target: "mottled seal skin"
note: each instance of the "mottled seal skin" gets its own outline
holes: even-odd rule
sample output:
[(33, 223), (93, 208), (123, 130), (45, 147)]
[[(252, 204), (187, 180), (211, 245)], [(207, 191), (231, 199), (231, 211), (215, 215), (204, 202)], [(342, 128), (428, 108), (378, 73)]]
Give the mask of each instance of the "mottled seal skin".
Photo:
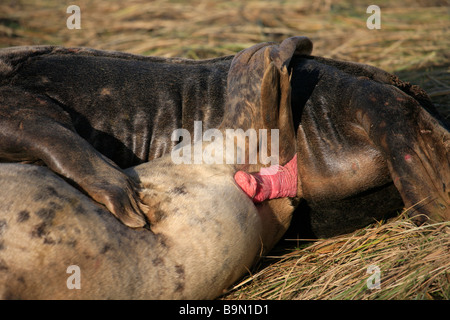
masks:
[[(207, 167), (172, 164), (166, 157), (126, 170), (140, 184), (142, 201), (152, 209), (152, 229), (131, 229), (122, 224), (103, 208), (45, 167), (22, 164), (0, 164), (0, 261), (0, 297), (4, 299), (211, 299), (216, 297), (247, 272), (259, 256), (273, 245), (286, 229), (290, 219), (275, 216), (267, 204), (256, 207), (234, 182), (233, 175), (235, 171), (231, 166), (212, 165)], [(73, 264), (80, 268), (80, 289), (69, 289), (66, 282), (72, 273), (67, 273), (67, 268)]]

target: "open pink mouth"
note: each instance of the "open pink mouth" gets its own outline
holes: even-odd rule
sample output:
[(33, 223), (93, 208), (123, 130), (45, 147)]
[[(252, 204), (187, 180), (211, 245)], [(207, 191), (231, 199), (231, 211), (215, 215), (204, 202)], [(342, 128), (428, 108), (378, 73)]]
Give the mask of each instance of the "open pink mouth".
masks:
[(256, 203), (270, 199), (286, 197), (295, 197), (297, 193), (297, 154), (286, 165), (282, 166), (276, 165), (261, 169), (259, 173), (249, 173), (242, 171), (237, 171), (234, 177), (236, 182), (247, 195)]

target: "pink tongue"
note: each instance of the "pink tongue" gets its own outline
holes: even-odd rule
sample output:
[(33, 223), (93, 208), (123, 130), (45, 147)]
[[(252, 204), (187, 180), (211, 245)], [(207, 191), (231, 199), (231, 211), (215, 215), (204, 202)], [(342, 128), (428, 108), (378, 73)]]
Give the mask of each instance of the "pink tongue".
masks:
[(248, 173), (241, 171), (236, 172), (234, 177), (236, 182), (248, 196), (252, 198), (254, 202), (261, 202), (268, 199), (287, 197), (292, 197), (296, 196), (297, 190), (297, 155), (295, 155), (292, 160), (282, 167), (277, 165), (266, 168), (262, 168), (259, 173)]

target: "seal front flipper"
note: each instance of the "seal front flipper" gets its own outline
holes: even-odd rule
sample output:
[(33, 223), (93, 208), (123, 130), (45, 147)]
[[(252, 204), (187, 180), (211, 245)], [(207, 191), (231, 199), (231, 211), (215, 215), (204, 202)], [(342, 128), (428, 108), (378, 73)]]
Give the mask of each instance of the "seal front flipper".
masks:
[(126, 225), (134, 228), (146, 226), (146, 219), (140, 208), (140, 200), (133, 183), (121, 170), (118, 166), (94, 149), (88, 142), (78, 135), (73, 127), (70, 116), (58, 105), (43, 95), (31, 94), (15, 87), (2, 87), (0, 91), (0, 162), (43, 161), (50, 169), (64, 177), (78, 186), (92, 198), (107, 207), (109, 211)]

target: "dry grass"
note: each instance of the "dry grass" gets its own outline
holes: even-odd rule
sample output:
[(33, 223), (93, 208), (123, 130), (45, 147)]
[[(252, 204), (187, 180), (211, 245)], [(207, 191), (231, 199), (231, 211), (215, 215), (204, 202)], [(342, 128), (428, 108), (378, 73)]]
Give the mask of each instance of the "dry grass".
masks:
[[(152, 1), (136, 0), (123, 1), (115, 0), (102, 1), (86, 0), (71, 1), (51, 0), (2, 0), (0, 4), (0, 47), (17, 45), (46, 44), (93, 47), (98, 49), (117, 50), (139, 54), (171, 57), (176, 56), (196, 59), (232, 54), (255, 43), (267, 41), (279, 41), (292, 35), (307, 35), (314, 41), (314, 54), (339, 59), (349, 60), (371, 64), (391, 72), (401, 73), (405, 80), (414, 80), (417, 73), (431, 74), (440, 84), (425, 76), (418, 85), (430, 86), (436, 102), (446, 116), (450, 116), (449, 79), (450, 51), (450, 23), (447, 0), (404, 0), (400, 1), (382, 0), (376, 1), (381, 9), (381, 30), (369, 30), (366, 26), (368, 1), (356, 0), (322, 0), (318, 1), (298, 0), (252, 0), (248, 1), (230, 0), (156, 0)], [(67, 5), (76, 3), (81, 9), (81, 30), (70, 30), (66, 28), (66, 19), (70, 16), (66, 12)]]
[[(105, 1), (83, 0), (71, 1), (49, 0), (1, 0), (0, 5), (0, 47), (19, 45), (44, 44), (93, 47), (99, 49), (128, 51), (132, 53), (170, 57), (175, 56), (197, 59), (231, 54), (256, 43), (266, 41), (279, 41), (292, 35), (308, 35), (314, 42), (314, 54), (339, 59), (368, 63), (397, 74), (403, 79), (419, 85), (428, 91), (438, 109), (450, 120), (450, 32), (449, 3), (445, 0), (377, 0), (381, 10), (381, 30), (370, 30), (366, 28), (368, 2), (356, 0), (286, 0), (282, 1), (256, 0), (245, 1), (231, 0), (153, 0)], [(295, 246), (296, 242), (279, 250), (277, 258), (264, 259), (264, 265), (223, 298), (244, 299), (450, 299), (450, 238), (449, 223), (417, 227), (403, 216), (387, 223), (376, 223), (349, 235), (309, 242), (300, 242), (302, 246)], [(81, 30), (67, 30), (66, 25), (68, 4), (78, 4), (81, 9)], [(381, 289), (369, 290), (366, 285), (368, 265), (377, 265), (381, 270)]]
[[(376, 223), (354, 233), (327, 239), (318, 240), (311, 244), (305, 244), (300, 248), (286, 252), (278, 257), (271, 257), (272, 263), (244, 280), (223, 297), (227, 299), (450, 299), (450, 222), (417, 227), (403, 216), (387, 223)], [(380, 289), (368, 289), (367, 282), (372, 275), (367, 273), (369, 266), (377, 266), (380, 270)]]
[(81, 8), (82, 30), (67, 30), (66, 25), (67, 14), (64, 10), (74, 1), (44, 0), (4, 0), (0, 6), (1, 27), (0, 32), (1, 46), (48, 43), (72, 46), (87, 46), (96, 48), (127, 51), (132, 53), (201, 58), (234, 53), (257, 42), (278, 41), (293, 35), (307, 35), (312, 38), (318, 55), (371, 63), (389, 71), (440, 64), (449, 60), (449, 19), (445, 1), (391, 1), (383, 0), (377, 1), (382, 10), (382, 27), (379, 31), (366, 29), (367, 1), (336, 1), (328, 0), (316, 1), (296, 0), (276, 1), (260, 0), (256, 1), (216, 0), (169, 1), (165, 0), (146, 1), (138, 0), (121, 1), (117, 0), (101, 1), (83, 0), (75, 1)]

